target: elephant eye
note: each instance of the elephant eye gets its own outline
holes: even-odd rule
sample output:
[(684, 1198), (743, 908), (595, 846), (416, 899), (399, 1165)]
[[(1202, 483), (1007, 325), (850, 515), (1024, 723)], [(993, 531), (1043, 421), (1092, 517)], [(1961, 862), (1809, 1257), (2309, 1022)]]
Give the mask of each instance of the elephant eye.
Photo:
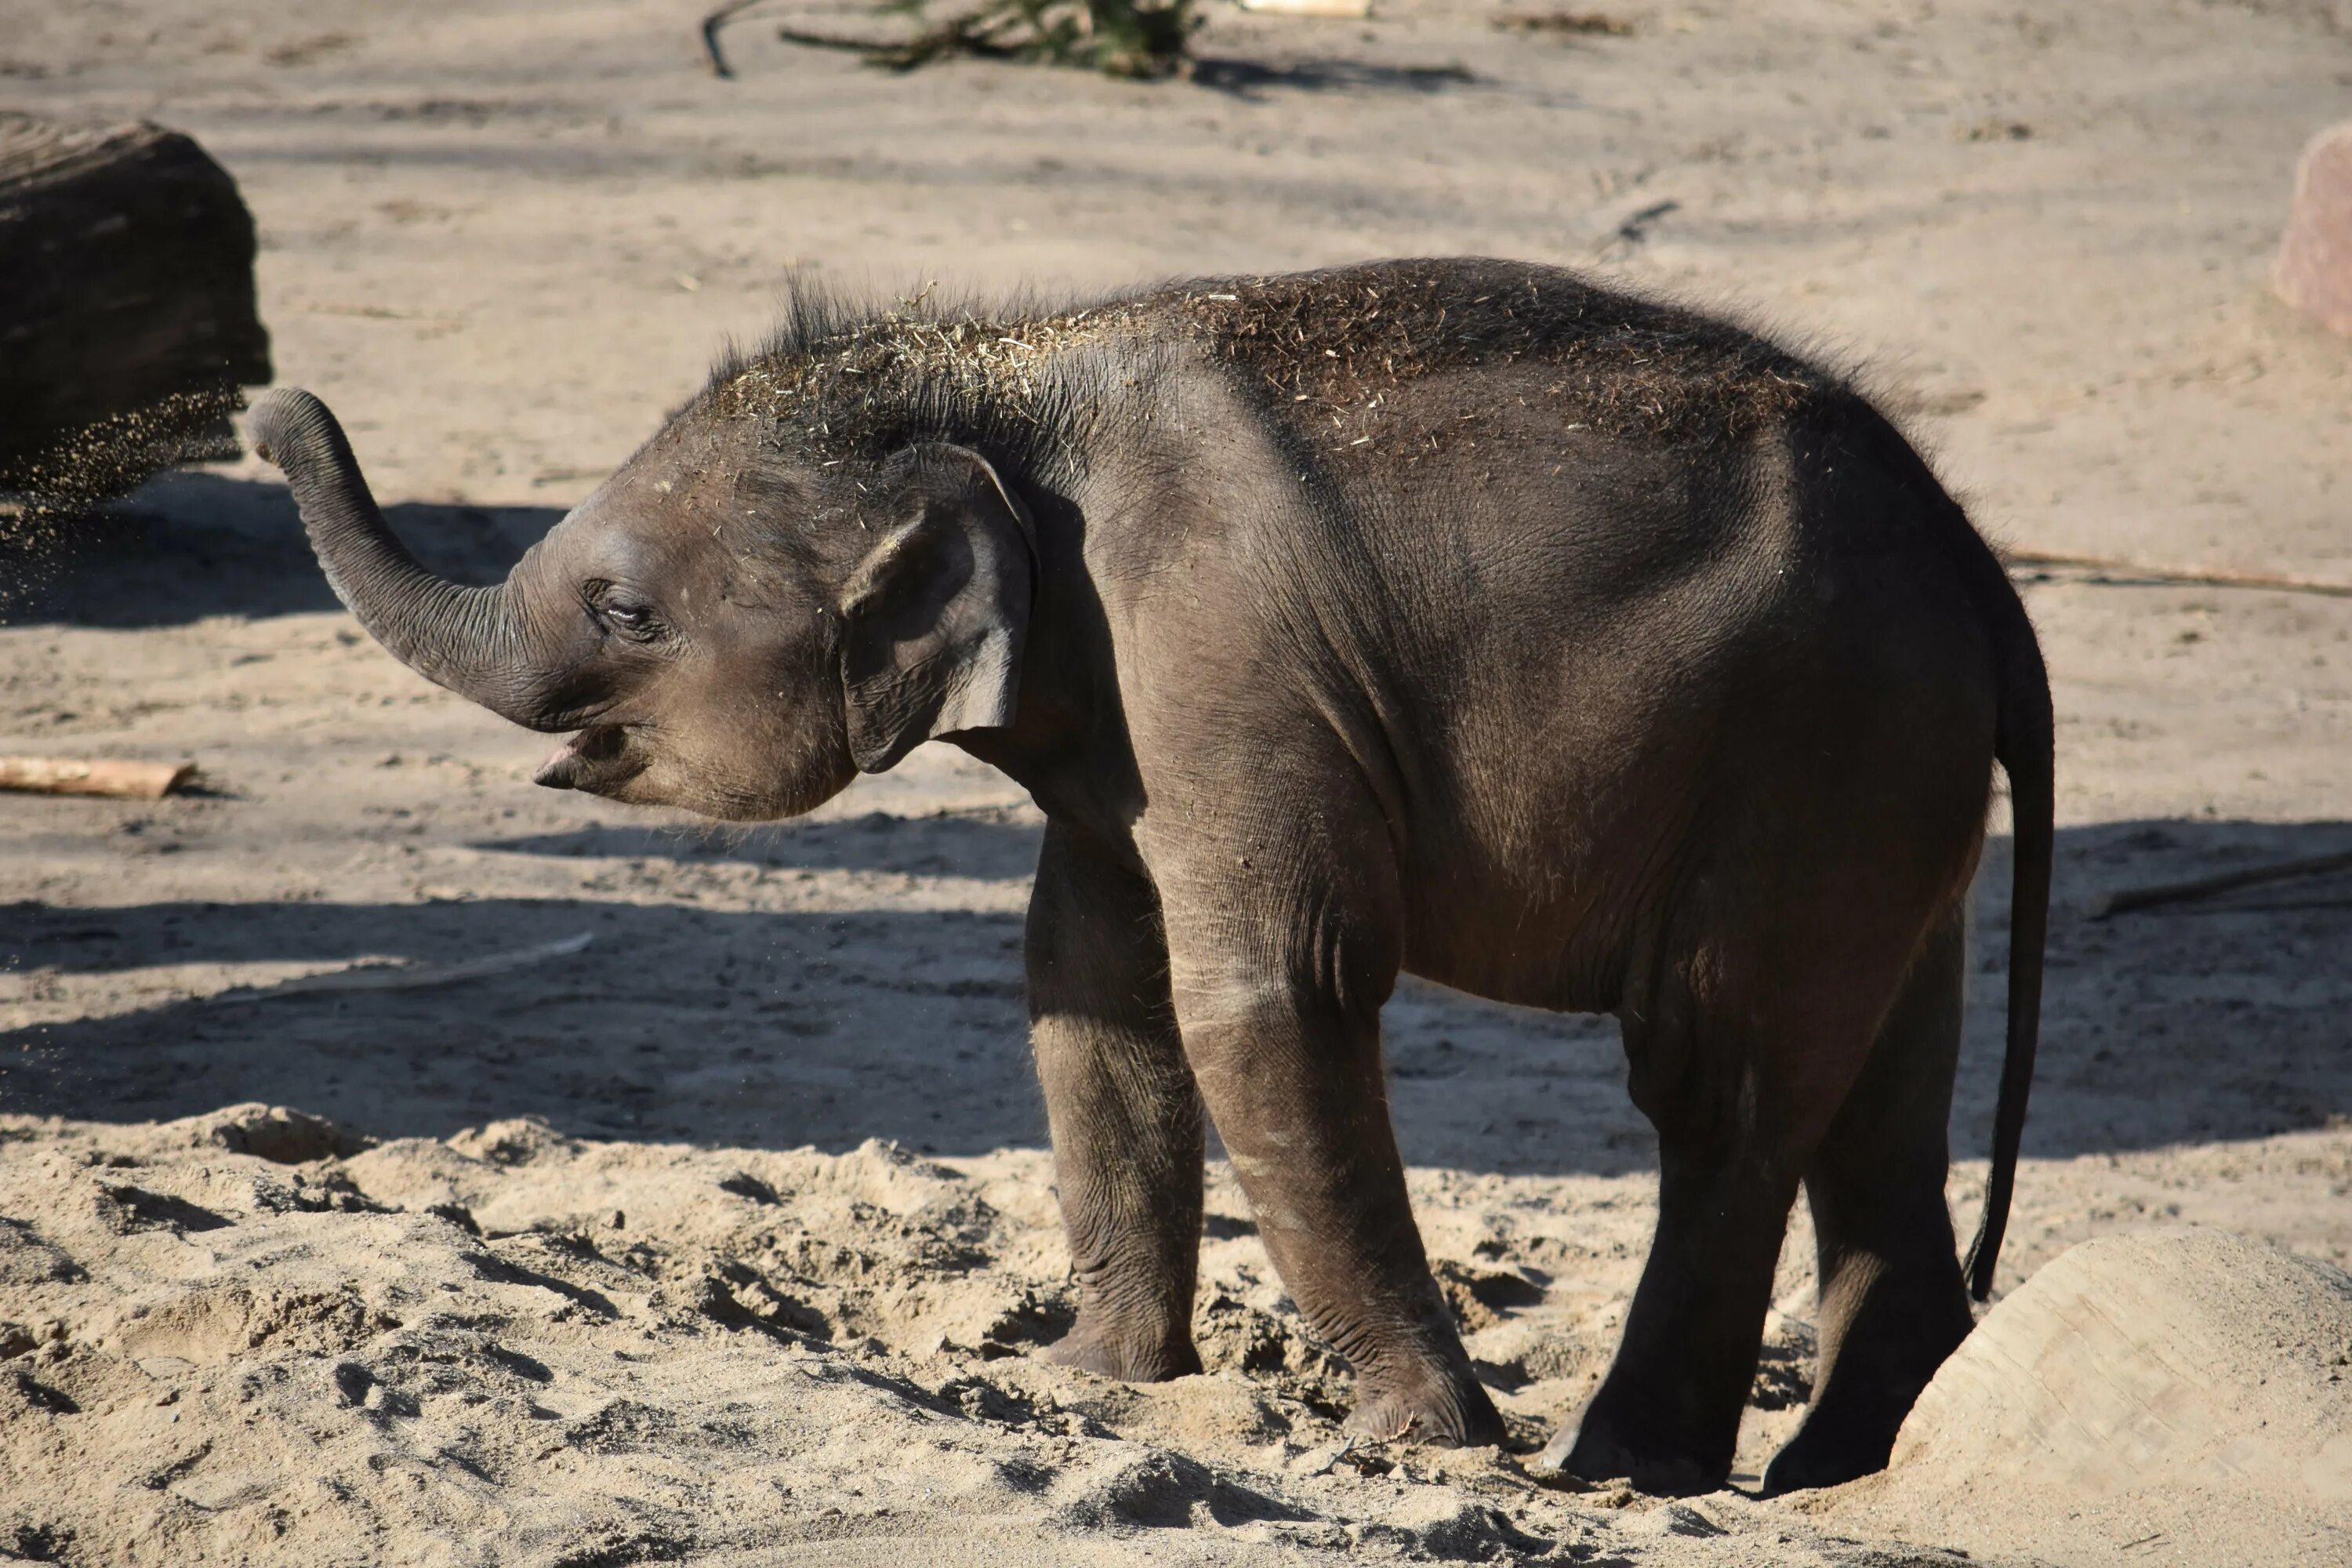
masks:
[(636, 640), (646, 640), (658, 633), (661, 626), (650, 606), (626, 599), (606, 598), (597, 607), (606, 624), (625, 636)]

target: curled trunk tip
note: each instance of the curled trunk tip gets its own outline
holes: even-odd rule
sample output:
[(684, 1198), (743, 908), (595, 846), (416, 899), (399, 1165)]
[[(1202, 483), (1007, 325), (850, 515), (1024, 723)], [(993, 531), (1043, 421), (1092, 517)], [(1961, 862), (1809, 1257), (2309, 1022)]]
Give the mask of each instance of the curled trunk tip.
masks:
[(247, 426), (257, 456), (285, 469), (292, 454), (303, 448), (320, 450), (322, 456), (338, 453), (348, 459), (351, 455), (347, 439), (333, 415), (316, 395), (299, 387), (283, 387), (271, 391), (251, 408)]
[(537, 716), (506, 584), (476, 588), (448, 582), (419, 565), (395, 536), (372, 498), (342, 427), (324, 403), (308, 391), (291, 387), (274, 390), (255, 405), (247, 425), (256, 454), (283, 469), (310, 542), (334, 593), (373, 638), (404, 664), (428, 679), (520, 723), (534, 726)]

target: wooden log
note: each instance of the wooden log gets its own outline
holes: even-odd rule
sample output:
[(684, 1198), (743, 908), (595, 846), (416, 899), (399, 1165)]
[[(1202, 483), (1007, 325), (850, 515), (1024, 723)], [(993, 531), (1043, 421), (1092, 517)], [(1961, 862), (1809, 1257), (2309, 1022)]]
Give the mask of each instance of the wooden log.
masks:
[(71, 127), (15, 113), (0, 113), (0, 489), (50, 505), (90, 504), (128, 489), (170, 463), (236, 451), (226, 415), (239, 405), (236, 388), (269, 380), (268, 340), (255, 310), (253, 221), (229, 176), (187, 136), (148, 123)]
[(0, 790), (146, 800), (159, 799), (188, 783), (196, 771), (192, 763), (166, 763), (118, 760), (0, 756)]

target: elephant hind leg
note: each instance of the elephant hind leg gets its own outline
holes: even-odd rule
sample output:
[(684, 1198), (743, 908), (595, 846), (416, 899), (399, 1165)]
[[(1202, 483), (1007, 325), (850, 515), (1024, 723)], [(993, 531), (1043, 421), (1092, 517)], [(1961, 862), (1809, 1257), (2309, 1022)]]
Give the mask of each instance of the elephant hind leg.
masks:
[(1612, 1367), (1575, 1425), (1558, 1435), (1538, 1466), (1591, 1479), (1626, 1477), (1646, 1492), (1687, 1496), (1717, 1489), (1729, 1475), (1741, 1415), (1752, 1384), (1773, 1277), (1796, 1181), (1751, 1151), (1724, 1152), (1661, 1128), (1661, 1206), (1655, 1236)]
[(1816, 1228), (1820, 1282), (1819, 1362), (1812, 1406), (1801, 1430), (1771, 1462), (1764, 1480), (1767, 1494), (1836, 1484), (1885, 1468), (1899, 1427), (1920, 1391), (1972, 1326), (1944, 1190), (1948, 1163), (1948, 1128), (1959, 1041), (1965, 968), (1965, 910), (1958, 905), (1929, 935), (1858, 1079), (1804, 1173)]
[(1689, 964), (1662, 965), (1673, 978), (1621, 1012), (1634, 1100), (1658, 1131), (1660, 1157), (1659, 1206), (1654, 1238), (1611, 1369), (1575, 1422), (1559, 1431), (1536, 1467), (1596, 1480), (1624, 1477), (1644, 1492), (1687, 1495), (1715, 1489), (1728, 1477), (1743, 1408), (1752, 1382), (1777, 1262), (1803, 1160), (1787, 1148), (1786, 1085), (1759, 1083), (1757, 1068), (1785, 1054), (1759, 1016), (1699, 994), (1683, 978)]
[[(1881, 1048), (1877, 1037), (1916, 950), (1895, 920), (1820, 920), (1754, 931), (1754, 922), (1717, 921), (1742, 940), (1684, 942), (1653, 970), (1662, 978), (1622, 1008), (1633, 1096), (1660, 1133), (1661, 1184), (1657, 1229), (1612, 1367), (1573, 1429), (1560, 1433), (1545, 1459), (1590, 1480), (1626, 1475), (1645, 1491), (1711, 1490), (1727, 1481), (1753, 1378), (1786, 1223), (1801, 1179), (1812, 1180), (1833, 1127), (1845, 1129), (1843, 1145), (1828, 1158), (1839, 1194), (1866, 1206), (1880, 1154), (1872, 1110), (1913, 1088), (1855, 1091)], [(1908, 1151), (1918, 1142), (1898, 1132), (1887, 1142)], [(1943, 1268), (1953, 1268), (1947, 1223)]]

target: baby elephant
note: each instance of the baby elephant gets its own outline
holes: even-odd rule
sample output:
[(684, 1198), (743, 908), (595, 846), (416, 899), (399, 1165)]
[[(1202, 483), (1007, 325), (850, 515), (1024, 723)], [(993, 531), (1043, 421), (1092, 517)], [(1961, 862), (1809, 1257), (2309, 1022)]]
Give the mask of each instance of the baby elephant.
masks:
[(1472, 1445), (1503, 1436), (1425, 1264), (1384, 1099), (1379, 1016), (1401, 971), (1512, 1004), (1618, 1016), (1634, 1101), (1657, 1128), (1663, 1169), (1656, 1237), (1612, 1371), (1549, 1463), (1663, 1491), (1711, 1489), (1727, 1479), (1788, 1213), (1801, 1182), (1819, 1233), (1821, 1367), (1810, 1415), (1766, 1478), (1774, 1490), (1831, 1483), (1881, 1467), (1914, 1396), (1972, 1324), (1943, 1188), (1963, 988), (1965, 904), (2000, 762), (2017, 823), (2008, 1048), (1973, 1289), (1988, 1291), (2006, 1213), (2034, 1044), (2052, 839), (2052, 713), (2038, 644), (1998, 561), (1905, 440), (1848, 384), (1765, 340), (1541, 266), (1454, 258), (1181, 283), (1056, 310), (845, 304), (803, 294), (764, 349), (736, 359), (496, 586), (463, 587), (424, 572), (385, 528), (334, 418), (308, 394), (278, 392), (251, 418), (261, 452), (283, 466), (330, 582), (369, 632), (414, 669), (527, 727), (566, 734), (538, 782), (742, 820), (801, 814), (928, 740), (947, 739), (1024, 785), (1048, 819), (1026, 933), (1030, 1006), (1080, 1310), (1054, 1360), (1135, 1381), (1190, 1373), (1205, 1111), (1229, 1151), (1272, 1258), (1310, 1325), (1356, 1369), (1359, 1431)]

